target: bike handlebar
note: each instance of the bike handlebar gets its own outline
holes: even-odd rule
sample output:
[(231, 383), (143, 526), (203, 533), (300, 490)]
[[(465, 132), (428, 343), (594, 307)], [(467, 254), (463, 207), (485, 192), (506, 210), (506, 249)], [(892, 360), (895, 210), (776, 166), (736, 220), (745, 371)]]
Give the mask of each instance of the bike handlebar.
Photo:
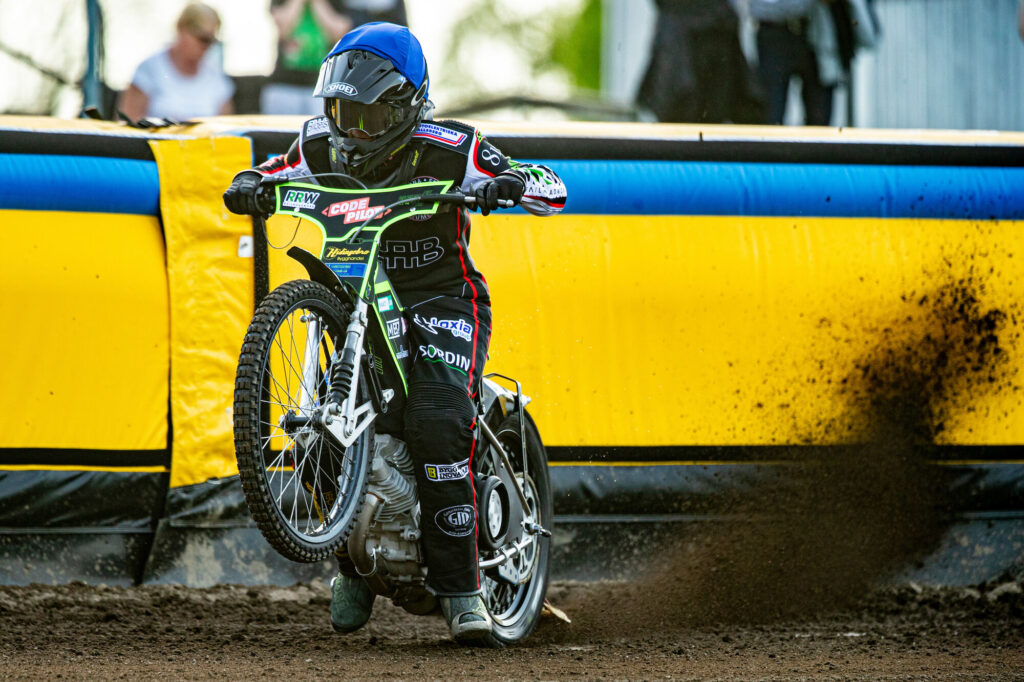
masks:
[[(475, 196), (456, 191), (448, 193), (424, 194), (419, 198), (425, 201), (437, 201), (443, 203), (460, 203), (467, 206), (475, 206), (477, 201)], [(499, 207), (506, 208), (510, 208), (516, 206), (514, 201), (507, 199), (499, 199), (498, 202)]]
[[(257, 208), (267, 214), (273, 213), (275, 205), (273, 186), (296, 180), (300, 178), (281, 178), (280, 181), (272, 176), (265, 176), (256, 190), (255, 196)], [(415, 199), (418, 201), (447, 203), (464, 205), (468, 207), (475, 207), (477, 203), (476, 196), (465, 194), (460, 191), (455, 192), (425, 194)], [(340, 176), (361, 184), (350, 176), (339, 173), (324, 173), (301, 177), (301, 179), (313, 179), (326, 176)], [(498, 199), (498, 206), (502, 208), (511, 208), (515, 206), (515, 202), (508, 199)], [(356, 186), (351, 189), (358, 189)]]

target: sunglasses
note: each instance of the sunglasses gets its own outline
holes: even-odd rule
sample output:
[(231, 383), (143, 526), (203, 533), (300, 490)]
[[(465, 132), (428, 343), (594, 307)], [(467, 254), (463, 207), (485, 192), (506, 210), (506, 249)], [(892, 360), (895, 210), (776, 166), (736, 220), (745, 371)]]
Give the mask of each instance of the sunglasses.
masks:
[(204, 46), (209, 47), (218, 42), (218, 38), (212, 34), (191, 32), (192, 38), (194, 38)]

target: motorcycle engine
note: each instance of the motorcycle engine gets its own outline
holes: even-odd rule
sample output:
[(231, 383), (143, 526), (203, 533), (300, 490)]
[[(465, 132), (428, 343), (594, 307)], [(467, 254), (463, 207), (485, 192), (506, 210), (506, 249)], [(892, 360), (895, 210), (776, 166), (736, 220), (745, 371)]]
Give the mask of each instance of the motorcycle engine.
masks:
[(414, 613), (428, 613), (436, 609), (436, 599), (424, 589), (426, 570), (420, 544), (420, 514), (412, 461), (405, 443), (389, 435), (380, 434), (375, 437), (375, 450), (370, 470), (366, 501), (348, 543), (349, 553), (359, 572), (374, 592), (391, 597), (396, 604)]

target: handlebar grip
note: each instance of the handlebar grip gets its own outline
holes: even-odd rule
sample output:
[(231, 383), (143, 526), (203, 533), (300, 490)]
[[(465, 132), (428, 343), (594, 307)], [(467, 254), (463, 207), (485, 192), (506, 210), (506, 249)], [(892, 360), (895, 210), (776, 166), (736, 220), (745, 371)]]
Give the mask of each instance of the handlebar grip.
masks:
[[(498, 199), (497, 202), (499, 207), (504, 208), (510, 208), (515, 206), (515, 204), (512, 200), (506, 199)], [(475, 206), (477, 202), (475, 196), (469, 195), (464, 195), (464, 202), (466, 206)]]
[(258, 186), (254, 196), (257, 209), (266, 214), (272, 214), (276, 206), (276, 199), (273, 184), (267, 183)]

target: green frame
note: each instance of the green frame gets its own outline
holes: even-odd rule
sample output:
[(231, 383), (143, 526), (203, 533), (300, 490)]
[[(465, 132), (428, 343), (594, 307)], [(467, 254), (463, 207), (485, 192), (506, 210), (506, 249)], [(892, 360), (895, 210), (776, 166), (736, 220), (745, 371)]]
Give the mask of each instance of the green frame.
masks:
[[(377, 259), (383, 233), (391, 225), (416, 215), (435, 215), (439, 209), (441, 202), (416, 202), (417, 198), (425, 194), (447, 194), (454, 184), (452, 179), (412, 183), (394, 187), (375, 189), (342, 189), (302, 182), (286, 182), (275, 185), (275, 215), (293, 216), (310, 222), (317, 226), (323, 238), (318, 259), (330, 266), (324, 258), (328, 248), (340, 246), (368, 249), (369, 253), (358, 261), (367, 264), (360, 276), (345, 276), (332, 269), (333, 273), (373, 310), (377, 334), (384, 339), (392, 365), (400, 378), (404, 392), (408, 391), (405, 368), (397, 355), (394, 342), (388, 335), (385, 317), (379, 308), (378, 299), (383, 296), (390, 296), (400, 316), (404, 310), (384, 271), (380, 269)], [(379, 197), (381, 206), (388, 210), (365, 219), (342, 220), (343, 212), (333, 217), (326, 214), (338, 201)], [(283, 206), (291, 191), (304, 192), (298, 205)], [(393, 203), (407, 201), (393, 210)], [(340, 230), (335, 227), (336, 223), (346, 226)], [(355, 241), (365, 234), (369, 239)]]

